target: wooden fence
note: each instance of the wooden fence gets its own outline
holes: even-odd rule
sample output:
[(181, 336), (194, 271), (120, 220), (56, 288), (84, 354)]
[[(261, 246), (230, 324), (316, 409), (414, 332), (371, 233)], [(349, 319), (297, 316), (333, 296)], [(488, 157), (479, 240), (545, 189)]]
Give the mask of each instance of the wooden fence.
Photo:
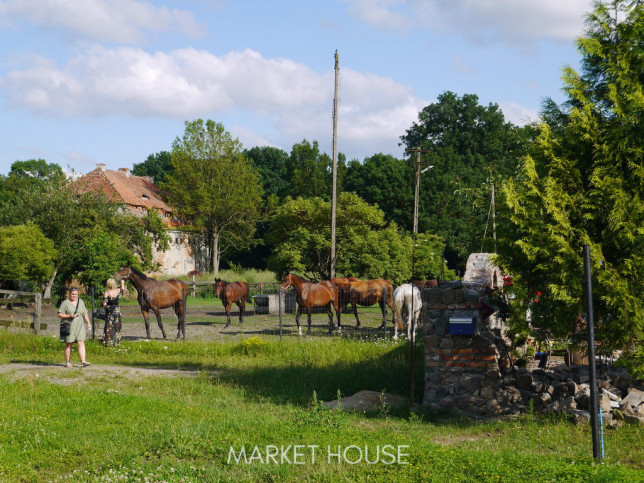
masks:
[(41, 324), (42, 298), (42, 294), (29, 292), (0, 290), (0, 305), (4, 305), (25, 304), (28, 308), (33, 302), (34, 306), (34, 311), (30, 313), (31, 319), (24, 320), (10, 319), (3, 319), (0, 313), (0, 326), (9, 327), (34, 328), (35, 333), (40, 333), (40, 330), (47, 330), (47, 324)]

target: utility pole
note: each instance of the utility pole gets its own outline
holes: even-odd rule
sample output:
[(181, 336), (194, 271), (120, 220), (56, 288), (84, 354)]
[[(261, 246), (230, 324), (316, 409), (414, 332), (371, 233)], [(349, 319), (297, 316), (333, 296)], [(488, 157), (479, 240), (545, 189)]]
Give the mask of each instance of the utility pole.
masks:
[[(418, 148), (406, 149), (406, 152), (416, 152), (416, 159), (415, 163), (416, 167), (415, 177), (414, 200), (413, 236), (412, 255), (412, 278), (415, 267), (415, 254), (416, 238), (418, 231), (418, 213), (420, 174), (433, 167), (428, 163), (424, 163), (427, 167), (421, 171), (421, 152), (428, 152), (431, 150)], [(416, 320), (412, 316), (411, 327), (410, 356), (410, 373), (409, 377), (410, 385), (410, 406), (415, 405), (415, 390), (414, 392), (415, 373), (414, 369), (415, 363), (414, 359), (415, 345), (415, 326)], [(412, 315), (414, 312), (413, 302), (415, 299), (413, 296), (414, 287), (412, 284)]]
[[(416, 166), (415, 180), (414, 199), (413, 229), (414, 234), (418, 233), (418, 215), (419, 193), (419, 189), (421, 169), (421, 152), (431, 152), (427, 149), (414, 148), (412, 149), (406, 149), (405, 152), (416, 152), (417, 155), (415, 164)], [(426, 170), (434, 166), (429, 166), (429, 163), (423, 163), (427, 166)]]
[(497, 249), (497, 243), (496, 232), (495, 209), (495, 189), (494, 184), (492, 184), (491, 189), (491, 204), (493, 235), (494, 249), (494, 253), (496, 253)]
[(334, 56), (335, 60), (335, 81), (333, 107), (333, 149), (332, 180), (332, 195), (331, 218), (331, 255), (330, 278), (335, 278), (336, 273), (336, 218), (337, 184), (337, 160), (338, 156), (337, 149), (337, 129), (338, 107), (339, 64), (339, 57), (337, 49)]

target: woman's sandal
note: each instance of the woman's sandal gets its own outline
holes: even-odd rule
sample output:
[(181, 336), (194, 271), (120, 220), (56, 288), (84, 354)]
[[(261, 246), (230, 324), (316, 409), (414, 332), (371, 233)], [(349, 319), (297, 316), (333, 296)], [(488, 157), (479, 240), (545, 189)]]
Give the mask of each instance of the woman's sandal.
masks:
[(92, 364), (89, 362), (85, 361), (81, 363), (81, 366), (84, 367), (90, 366)]
[(65, 366), (67, 368), (72, 368), (73, 366), (74, 365), (70, 363), (66, 363)]

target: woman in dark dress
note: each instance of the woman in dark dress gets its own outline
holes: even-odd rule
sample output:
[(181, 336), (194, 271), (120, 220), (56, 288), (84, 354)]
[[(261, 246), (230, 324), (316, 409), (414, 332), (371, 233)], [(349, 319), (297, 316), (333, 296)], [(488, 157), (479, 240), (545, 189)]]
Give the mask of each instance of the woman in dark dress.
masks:
[(107, 289), (104, 293), (103, 305), (106, 310), (106, 317), (104, 331), (104, 344), (107, 346), (116, 346), (120, 345), (121, 336), (120, 332), (122, 326), (121, 313), (119, 305), (119, 298), (122, 292), (118, 287), (116, 281), (110, 278), (107, 282)]

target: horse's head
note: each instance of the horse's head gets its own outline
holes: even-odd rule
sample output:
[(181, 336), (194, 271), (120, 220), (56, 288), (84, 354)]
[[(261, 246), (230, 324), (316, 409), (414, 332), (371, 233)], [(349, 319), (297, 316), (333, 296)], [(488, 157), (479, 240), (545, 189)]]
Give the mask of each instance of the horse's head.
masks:
[(219, 296), (221, 292), (225, 287), (225, 282), (222, 280), (218, 278), (215, 278), (215, 296)]
[(120, 279), (130, 279), (130, 278), (132, 274), (132, 270), (129, 266), (125, 266), (118, 270), (115, 275)]
[(292, 279), (292, 275), (289, 273), (285, 275), (280, 284), (280, 288), (284, 290), (285, 290), (291, 286), (293, 282)]

